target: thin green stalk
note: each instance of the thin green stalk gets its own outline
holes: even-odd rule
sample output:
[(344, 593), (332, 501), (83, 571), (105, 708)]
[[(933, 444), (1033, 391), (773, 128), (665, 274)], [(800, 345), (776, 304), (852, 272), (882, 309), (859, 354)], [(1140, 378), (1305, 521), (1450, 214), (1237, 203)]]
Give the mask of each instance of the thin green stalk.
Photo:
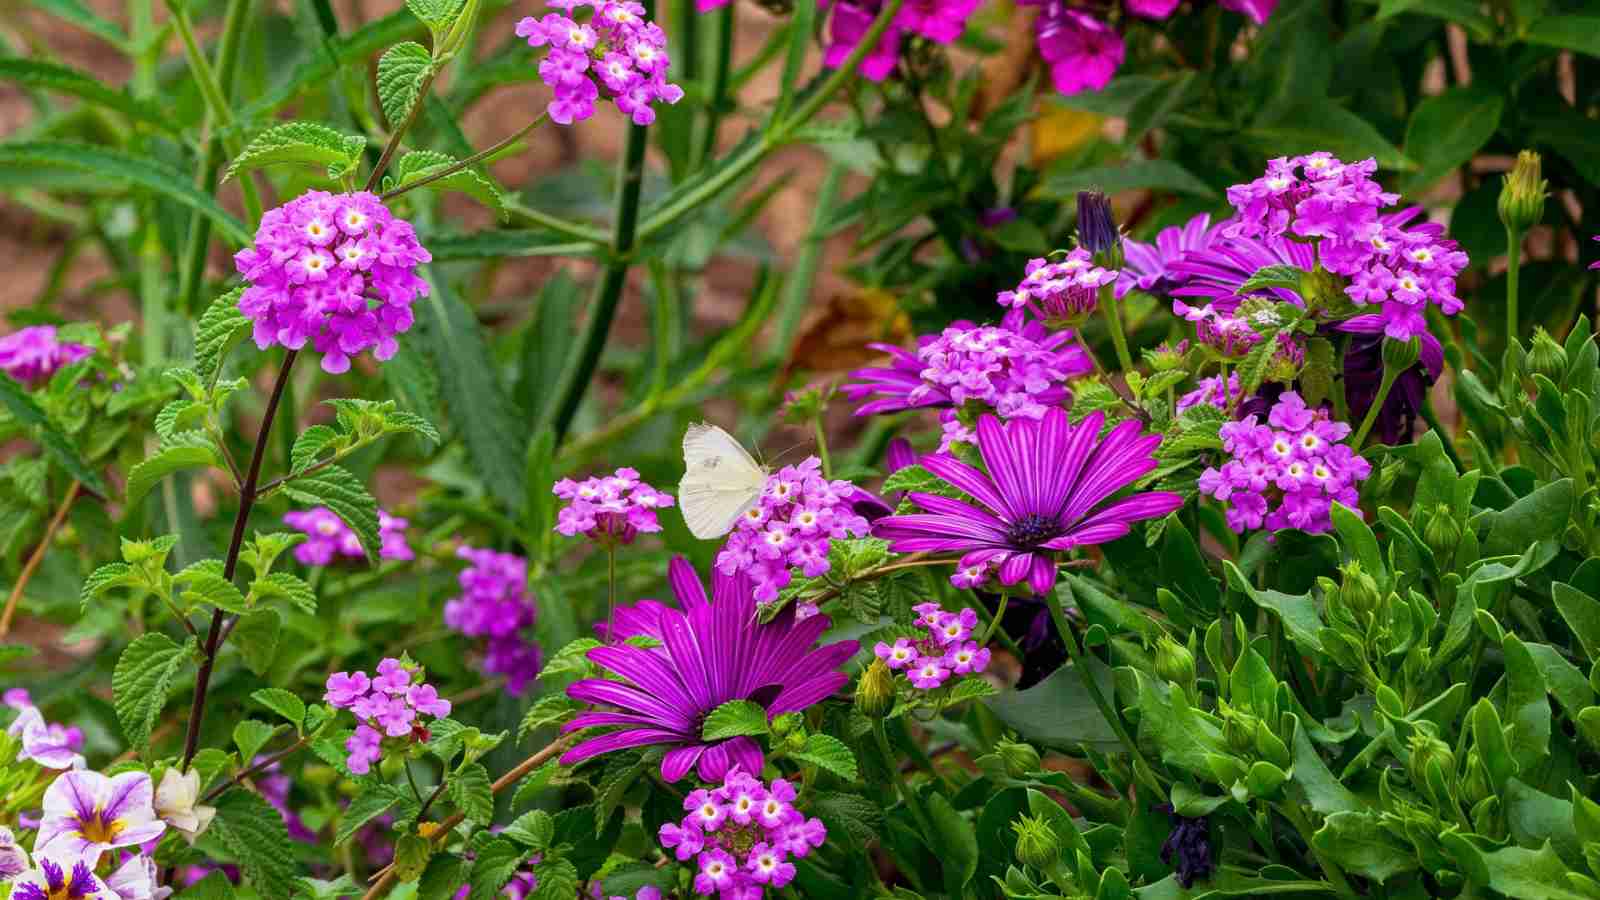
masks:
[(1009, 595), (1001, 594), (999, 604), (988, 627), (985, 631), (979, 645), (987, 645), (998, 629), (1009, 604)]
[(609, 241), (604, 231), (585, 224), (573, 222), (527, 206), (511, 198), (507, 198), (504, 205), (507, 212), (513, 220), (523, 220), (534, 225), (551, 230), (570, 237), (595, 244), (604, 245)]
[(1382, 408), (1399, 373), (1389, 366), (1385, 366), (1378, 392), (1364, 418), (1350, 445), (1353, 449), (1360, 450), (1368, 434), (1375, 423)]
[(723, 190), (740, 180), (769, 154), (785, 144), (796, 130), (810, 120), (855, 74), (862, 61), (887, 29), (905, 0), (889, 0), (871, 26), (840, 67), (834, 70), (812, 94), (791, 113), (775, 123), (740, 153), (721, 162), (706, 179), (652, 212), (639, 227), (639, 240), (646, 240), (672, 225), (683, 215), (706, 204)]
[(1153, 789), (1156, 797), (1165, 797), (1165, 792), (1161, 785), (1153, 781), (1154, 771), (1138, 748), (1136, 741), (1128, 731), (1120, 716), (1105, 696), (1087, 665), (1086, 657), (1063, 611), (1060, 600), (1052, 590), (1045, 595), (1046, 603), (1056, 628), (1067, 650), (1073, 666), (1102, 716), (1111, 725), (1133, 760), (1135, 774), (1142, 778), (1147, 775), (1152, 780), (1146, 784)]
[[(194, 34), (187, 7), (171, 0), (167, 3), (172, 22), (182, 41), (191, 74), (199, 89), (207, 109), (207, 121), (215, 128), (225, 129), (234, 124), (228, 96), (231, 86), (225, 86), (199, 46)], [(259, 221), (262, 213), (262, 204), (253, 182), (248, 176), (239, 179), (247, 220), (251, 222)], [(238, 139), (229, 137), (222, 140), (223, 147), (230, 156), (238, 153)], [(238, 35), (233, 36), (235, 46), (226, 48), (230, 54), (236, 55)], [(225, 23), (225, 37), (229, 26), (240, 27), (233, 23)], [(219, 46), (219, 61), (225, 47)]]
[(897, 757), (889, 744), (883, 718), (875, 718), (873, 722), (872, 729), (878, 748), (897, 791), (918, 825), (920, 832), (925, 835), (936, 835), (913, 787), (907, 783), (909, 779), (898, 777)]
[(616, 603), (616, 554), (614, 544), (607, 544), (608, 569), (608, 606), (606, 640), (612, 640), (614, 622), (614, 611)]
[(832, 479), (831, 461), (827, 443), (826, 434), (821, 414), (812, 419), (814, 437), (818, 455), (820, 459), (822, 474), (825, 479)]
[(836, 161), (829, 164), (816, 197), (811, 225), (804, 238), (786, 284), (778, 316), (778, 328), (772, 351), (775, 357), (781, 358), (791, 345), (800, 322), (809, 308), (809, 302), (819, 267), (826, 235), (824, 229), (825, 222), (834, 211), (845, 173), (844, 165)]
[(464, 159), (460, 160), (424, 177), (408, 183), (380, 195), (380, 200), (387, 201), (410, 191), (436, 182), (494, 157), (531, 132), (546, 120), (549, 113), (545, 112), (521, 129), (489, 147)]
[(1507, 284), (1506, 307), (1506, 333), (1508, 341), (1519, 336), (1519, 328), (1520, 322), (1518, 312), (1521, 245), (1520, 236), (1508, 226), (1506, 230), (1507, 238)]
[(725, 105), (732, 51), (735, 3), (728, 3), (715, 12), (712, 20), (715, 43), (707, 80), (707, 101), (706, 114), (690, 157), (689, 172), (699, 171), (711, 157), (715, 149), (723, 110)]
[[(1125, 384), (1120, 384), (1105, 370), (1085, 338), (1083, 328), (1075, 329), (1078, 344), (1090, 361), (1094, 370), (1100, 378), (1128, 409), (1144, 422), (1149, 422), (1149, 414), (1134, 399)], [(1224, 371), (1223, 385), (1226, 385), (1226, 372)]]
[(570, 426), (598, 364), (625, 285), (630, 255), (635, 243), (648, 130), (646, 126), (630, 125), (623, 155), (620, 160), (611, 253), (613, 258), (596, 286), (588, 317), (573, 353), (569, 356), (558, 380), (554, 393), (556, 400), (543, 426), (553, 429), (554, 445), (558, 447)]
[(1100, 288), (1100, 296), (1098, 305), (1107, 323), (1112, 339), (1119, 365), (1123, 373), (1132, 372), (1134, 368), (1123, 327), (1119, 304), (1115, 297), (1113, 285), (1106, 285)]

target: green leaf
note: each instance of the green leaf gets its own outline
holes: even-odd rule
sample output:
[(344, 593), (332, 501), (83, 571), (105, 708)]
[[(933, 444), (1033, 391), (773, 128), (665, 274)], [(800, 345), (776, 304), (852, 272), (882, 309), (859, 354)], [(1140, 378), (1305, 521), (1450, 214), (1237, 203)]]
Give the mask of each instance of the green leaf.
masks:
[[(0, 375), (0, 401), (16, 420), (31, 429), (45, 451), (53, 460), (92, 492), (104, 496), (106, 489), (104, 482), (87, 464), (71, 441), (47, 416), (22, 386), (8, 375)], [(0, 145), (0, 158), (3, 158), (4, 145)]]
[(460, 887), (466, 883), (470, 866), (468, 861), (457, 856), (441, 854), (436, 854), (430, 861), (419, 882), (416, 896), (418, 900), (453, 900)]
[(245, 288), (241, 286), (220, 295), (208, 305), (196, 324), (194, 340), (195, 346), (195, 370), (207, 384), (215, 383), (227, 355), (249, 332), (251, 325), (237, 306)]
[(283, 717), (299, 731), (305, 718), (306, 708), (304, 702), (292, 692), (279, 688), (264, 688), (257, 690), (251, 694), (252, 699)]
[(403, 883), (419, 879), (424, 874), (432, 855), (433, 845), (432, 841), (417, 834), (403, 834), (396, 843), (394, 863), (397, 879)]
[(1375, 816), (1364, 812), (1336, 812), (1326, 818), (1323, 827), (1314, 834), (1312, 842), (1318, 851), (1348, 870), (1382, 884), (1388, 879), (1417, 867), (1415, 855), (1408, 847), (1402, 847), (1379, 825)]
[(935, 834), (928, 836), (937, 838), (944, 875), (945, 886), (949, 895), (953, 897), (965, 896), (965, 889), (976, 873), (978, 861), (978, 844), (973, 824), (957, 812), (943, 794), (933, 793), (927, 797), (926, 806)]
[(176, 124), (171, 114), (121, 91), (112, 89), (89, 74), (67, 66), (35, 59), (0, 58), (0, 79), (11, 81), (29, 87), (41, 88), (78, 97), (87, 101), (110, 108), (165, 131), (176, 131)]
[(311, 474), (298, 476), (286, 484), (285, 490), (292, 499), (309, 506), (325, 506), (334, 513), (354, 531), (366, 552), (369, 564), (375, 565), (381, 543), (378, 524), (377, 503), (358, 478), (340, 466), (329, 466)]
[(215, 560), (203, 560), (187, 567), (174, 576), (174, 582), (183, 586), (180, 598), (190, 607), (196, 604), (205, 604), (233, 613), (240, 614), (248, 611), (244, 596), (240, 590), (221, 574), (220, 564)]
[(416, 17), (426, 24), (433, 33), (437, 35), (451, 25), (461, 8), (463, 0), (406, 0), (406, 6)]
[(767, 714), (765, 708), (749, 700), (733, 700), (725, 703), (712, 710), (705, 718), (702, 731), (702, 739), (709, 742), (740, 736), (764, 735), (769, 731)]
[(127, 563), (109, 563), (98, 568), (86, 579), (80, 592), (80, 606), (82, 610), (87, 611), (92, 600), (117, 587), (142, 585), (142, 578), (134, 573)]
[(1375, 579), (1381, 591), (1387, 587), (1387, 570), (1375, 534), (1358, 513), (1339, 503), (1331, 505), (1330, 517), (1339, 535), (1342, 548), (1347, 555), (1361, 564), (1364, 571)]
[(486, 841), (476, 848), (476, 855), (468, 882), (472, 887), (469, 900), (492, 900), (499, 897), (501, 888), (506, 884), (521, 866), (530, 852), (511, 841), (497, 838)]
[(290, 469), (292, 473), (302, 472), (318, 460), (325, 450), (338, 445), (345, 440), (346, 435), (329, 425), (313, 425), (300, 434), (296, 439), (291, 450), (291, 462)]
[(125, 502), (128, 507), (136, 506), (163, 478), (180, 470), (204, 466), (220, 466), (221, 462), (212, 439), (200, 430), (177, 433), (163, 441), (156, 453), (129, 470)]
[(1344, 787), (1328, 768), (1309, 737), (1309, 729), (1303, 726), (1294, 729), (1292, 782), (1303, 793), (1310, 808), (1324, 816), (1339, 812), (1357, 811), (1365, 808), (1354, 793)]
[(878, 805), (858, 795), (849, 793), (818, 792), (811, 803), (811, 809), (825, 823), (830, 836), (837, 835), (848, 839), (849, 843), (859, 848), (878, 841), (883, 827), (883, 814)]
[(1232, 561), (1224, 560), (1223, 564), (1230, 585), (1250, 598), (1258, 607), (1270, 610), (1276, 614), (1284, 626), (1285, 632), (1302, 651), (1311, 654), (1322, 654), (1326, 652), (1318, 636), (1319, 631), (1324, 627), (1311, 594), (1292, 595), (1272, 590), (1258, 591)]
[(1523, 553), (1529, 545), (1548, 538), (1558, 538), (1565, 532), (1575, 500), (1573, 480), (1562, 479), (1541, 487), (1514, 502), (1511, 506), (1488, 517), (1491, 523), (1488, 535), (1483, 544), (1482, 555), (1486, 557), (1497, 556), (1515, 556)]
[(1218, 195), (1214, 189), (1181, 165), (1166, 159), (1135, 160), (1124, 165), (1057, 171), (1048, 176), (1040, 189), (1046, 196), (1071, 197), (1084, 190), (1099, 190), (1110, 194), (1139, 189), (1150, 189), (1210, 198)]
[(266, 675), (275, 660), (280, 636), (281, 620), (276, 611), (269, 609), (256, 609), (241, 615), (234, 630), (231, 643), (238, 649), (249, 669), (258, 675)]
[(373, 786), (365, 787), (354, 795), (340, 818), (334, 841), (335, 845), (342, 844), (348, 840), (362, 827), (386, 812), (400, 800), (402, 795), (399, 789), (386, 784), (380, 784)]
[(649, 767), (649, 761), (643, 752), (635, 750), (610, 754), (599, 782), (595, 789), (595, 801), (596, 819), (602, 829), (609, 820), (613, 811), (621, 804), (627, 791)]
[[(502, 194), (491, 180), (471, 166), (428, 183), (425, 187), (438, 191), (455, 191), (467, 194), (494, 211), (503, 221), (508, 218)], [(435, 151), (419, 150), (406, 153), (397, 162), (392, 182), (385, 179), (385, 192), (397, 190), (428, 177), (457, 162), (455, 157)]]
[(432, 64), (431, 54), (417, 42), (404, 42), (391, 47), (379, 60), (377, 72), (377, 88), (381, 107), (391, 128), (397, 128), (405, 121), (412, 108), (418, 102), (422, 84)]
[(353, 171), (360, 161), (367, 141), (359, 135), (347, 135), (327, 126), (309, 122), (289, 122), (270, 127), (250, 141), (228, 167), (223, 177), (223, 183), (243, 172), (286, 163), (315, 165), (325, 169), (329, 178), (338, 179)]
[(112, 678), (114, 710), (129, 743), (140, 749), (147, 744), (150, 733), (166, 702), (173, 680), (188, 658), (195, 644), (192, 639), (181, 646), (157, 631), (139, 636), (125, 648), (117, 661)]
[(1295, 290), (1300, 288), (1304, 271), (1293, 265), (1269, 265), (1258, 268), (1241, 286), (1236, 293), (1242, 296), (1269, 288), (1284, 288)]
[(1563, 619), (1576, 637), (1585, 654), (1591, 662), (1600, 661), (1600, 602), (1567, 583), (1557, 582), (1552, 585), (1552, 593), (1556, 607)]
[(249, 761), (254, 759), (266, 743), (272, 739), (275, 731), (274, 726), (252, 719), (246, 719), (239, 722), (233, 730), (233, 737), (241, 761)]
[(537, 881), (537, 886), (528, 900), (567, 900), (579, 893), (579, 874), (573, 863), (565, 858), (551, 858), (542, 860), (533, 867), (533, 873)]
[(469, 763), (448, 778), (448, 795), (469, 821), (485, 827), (493, 821), (494, 805), (491, 780), (485, 767), (478, 763)]
[(1526, 645), (1513, 634), (1507, 634), (1502, 643), (1507, 680), (1506, 715), (1510, 729), (1509, 744), (1520, 771), (1531, 772), (1549, 756), (1552, 712), (1547, 695), (1548, 691), (1542, 672)]
[(212, 220), (222, 234), (237, 247), (247, 245), (251, 239), (250, 231), (237, 219), (223, 209), (211, 195), (195, 187), (191, 176), (152, 159), (130, 155), (110, 148), (69, 142), (38, 141), (28, 142), (0, 143), (0, 168), (29, 169), (40, 167), (74, 170), (113, 183), (131, 183), (188, 207)]
[(1420, 191), (1467, 162), (1485, 146), (1498, 129), (1505, 101), (1501, 93), (1477, 86), (1450, 88), (1439, 94), (1426, 97), (1418, 103), (1410, 118), (1405, 141), (1405, 153), (1419, 164), (1420, 170), (1407, 180), (1408, 191)]
[(198, 882), (189, 886), (176, 896), (176, 900), (235, 900), (235, 892), (225, 873), (220, 870), (214, 870)]
[(1560, 857), (1548, 842), (1536, 850), (1512, 846), (1486, 853), (1459, 833), (1449, 833), (1442, 840), (1447, 850), (1451, 851), (1466, 873), (1477, 869), (1487, 876), (1488, 886), (1503, 896), (1515, 898), (1538, 898), (1542, 900), (1593, 900), (1593, 893), (1574, 889), (1568, 875), (1578, 875)]
[(1311, 100), (1290, 107), (1266, 121), (1253, 124), (1241, 135), (1246, 141), (1260, 147), (1274, 156), (1298, 154), (1326, 150), (1344, 159), (1375, 158), (1382, 167), (1390, 169), (1409, 169), (1415, 166), (1364, 118), (1329, 100)]
[[(1061, 747), (1085, 746), (1097, 750), (1106, 751), (1118, 746), (1118, 738), (1111, 726), (1100, 713), (1074, 664), (1059, 667), (1042, 681), (1026, 690), (1008, 690), (982, 701), (1000, 720), (1030, 741)], [(1111, 694), (1112, 680), (1110, 669), (1098, 663), (1089, 664), (1102, 691)]]
[(500, 832), (501, 836), (525, 845), (533, 852), (544, 852), (550, 845), (555, 833), (554, 821), (548, 812), (536, 809), (524, 814)]
[(272, 572), (252, 583), (251, 590), (254, 600), (282, 599), (286, 600), (307, 614), (315, 614), (317, 607), (316, 594), (307, 582), (296, 575), (286, 572)]
[(822, 733), (813, 733), (808, 735), (801, 749), (790, 753), (792, 758), (815, 765), (833, 774), (846, 781), (854, 781), (858, 774), (858, 765), (854, 754), (845, 743), (830, 735)]
[(1590, 56), (1600, 57), (1600, 16), (1568, 15), (1556, 15), (1542, 18), (1532, 23), (1522, 35), (1523, 39), (1531, 43), (1571, 50)]
[(280, 815), (258, 795), (250, 791), (237, 789), (226, 792), (214, 803), (217, 812), (209, 833), (216, 836), (238, 862), (246, 881), (264, 897), (290, 897), (300, 870)]

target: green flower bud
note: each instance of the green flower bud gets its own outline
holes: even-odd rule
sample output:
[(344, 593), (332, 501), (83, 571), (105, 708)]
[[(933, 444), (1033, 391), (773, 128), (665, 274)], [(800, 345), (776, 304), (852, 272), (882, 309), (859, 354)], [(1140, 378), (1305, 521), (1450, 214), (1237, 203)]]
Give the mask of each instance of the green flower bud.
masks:
[(1169, 342), (1164, 342), (1160, 345), (1152, 349), (1146, 349), (1142, 351), (1142, 356), (1155, 372), (1172, 371), (1183, 367), (1185, 355), (1189, 349), (1189, 342), (1185, 340), (1174, 345)]
[(1350, 306), (1351, 302), (1345, 291), (1345, 281), (1339, 276), (1329, 272), (1319, 264), (1314, 269), (1301, 275), (1299, 292), (1305, 300), (1307, 309), (1313, 312)]
[(1230, 709), (1225, 716), (1223, 731), (1224, 738), (1229, 747), (1237, 754), (1253, 758), (1255, 750), (1255, 734), (1257, 722), (1256, 717)]
[(1425, 791), (1429, 783), (1427, 773), (1430, 766), (1437, 765), (1446, 780), (1452, 779), (1455, 773), (1456, 762), (1450, 746), (1437, 738), (1419, 732), (1410, 737), (1407, 770), (1414, 784)]
[(803, 724), (804, 718), (800, 712), (790, 712), (778, 716), (773, 719), (771, 725), (772, 732), (778, 736), (782, 736), (799, 727)]
[(1567, 373), (1568, 361), (1564, 347), (1553, 339), (1542, 326), (1536, 328), (1526, 364), (1529, 374), (1540, 374), (1558, 384)]
[(1340, 599), (1348, 610), (1359, 617), (1370, 617), (1377, 608), (1381, 600), (1378, 586), (1374, 578), (1363, 570), (1359, 562), (1352, 562), (1345, 566), (1341, 567), (1342, 581), (1340, 589)]
[(1024, 816), (1012, 823), (1012, 829), (1016, 834), (1015, 853), (1017, 860), (1038, 871), (1051, 871), (1060, 863), (1060, 843), (1054, 831), (1042, 817)]
[(880, 719), (886, 717), (894, 707), (896, 692), (892, 672), (882, 659), (875, 659), (862, 674), (858, 681), (855, 697), (856, 709), (869, 719)]
[(995, 747), (995, 753), (1003, 761), (1006, 774), (1013, 778), (1020, 779), (1039, 772), (1041, 768), (1041, 761), (1039, 753), (1031, 745), (1002, 738)]
[(1382, 359), (1385, 370), (1392, 372), (1397, 375), (1406, 371), (1416, 364), (1419, 355), (1420, 347), (1419, 339), (1415, 338), (1405, 341), (1398, 341), (1386, 338), (1382, 343)]
[(1473, 807), (1493, 795), (1486, 768), (1475, 748), (1468, 751), (1461, 781), (1461, 798), (1468, 807)]
[(1439, 504), (1423, 529), (1423, 540), (1434, 554), (1441, 568), (1448, 568), (1462, 537), (1462, 529), (1448, 505)]
[(1520, 153), (1511, 172), (1504, 177), (1502, 189), (1498, 199), (1498, 211), (1500, 219), (1511, 232), (1519, 237), (1541, 220), (1548, 191), (1548, 183), (1542, 177), (1540, 154), (1525, 150)]
[(1196, 672), (1194, 655), (1183, 645), (1164, 634), (1157, 639), (1154, 655), (1155, 672), (1163, 679), (1186, 688), (1194, 683)]

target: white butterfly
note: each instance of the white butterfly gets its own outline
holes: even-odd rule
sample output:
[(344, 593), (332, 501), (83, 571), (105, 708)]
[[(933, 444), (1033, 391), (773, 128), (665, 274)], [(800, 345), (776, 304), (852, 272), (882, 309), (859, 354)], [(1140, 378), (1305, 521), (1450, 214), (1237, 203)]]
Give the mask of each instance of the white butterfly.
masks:
[(758, 463), (735, 438), (719, 427), (707, 423), (691, 424), (684, 435), (683, 446), (686, 471), (679, 485), (679, 503), (689, 529), (696, 538), (707, 539), (718, 537), (731, 531), (741, 515), (758, 503), (770, 472), (768, 468)]

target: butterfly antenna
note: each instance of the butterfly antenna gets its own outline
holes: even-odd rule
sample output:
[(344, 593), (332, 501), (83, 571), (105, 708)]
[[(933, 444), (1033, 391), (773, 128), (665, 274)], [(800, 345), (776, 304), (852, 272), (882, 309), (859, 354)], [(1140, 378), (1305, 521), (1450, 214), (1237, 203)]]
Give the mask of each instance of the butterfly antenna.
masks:
[(802, 442), (791, 445), (778, 454), (775, 460), (780, 460), (785, 456), (802, 447), (806, 446), (807, 442)]

